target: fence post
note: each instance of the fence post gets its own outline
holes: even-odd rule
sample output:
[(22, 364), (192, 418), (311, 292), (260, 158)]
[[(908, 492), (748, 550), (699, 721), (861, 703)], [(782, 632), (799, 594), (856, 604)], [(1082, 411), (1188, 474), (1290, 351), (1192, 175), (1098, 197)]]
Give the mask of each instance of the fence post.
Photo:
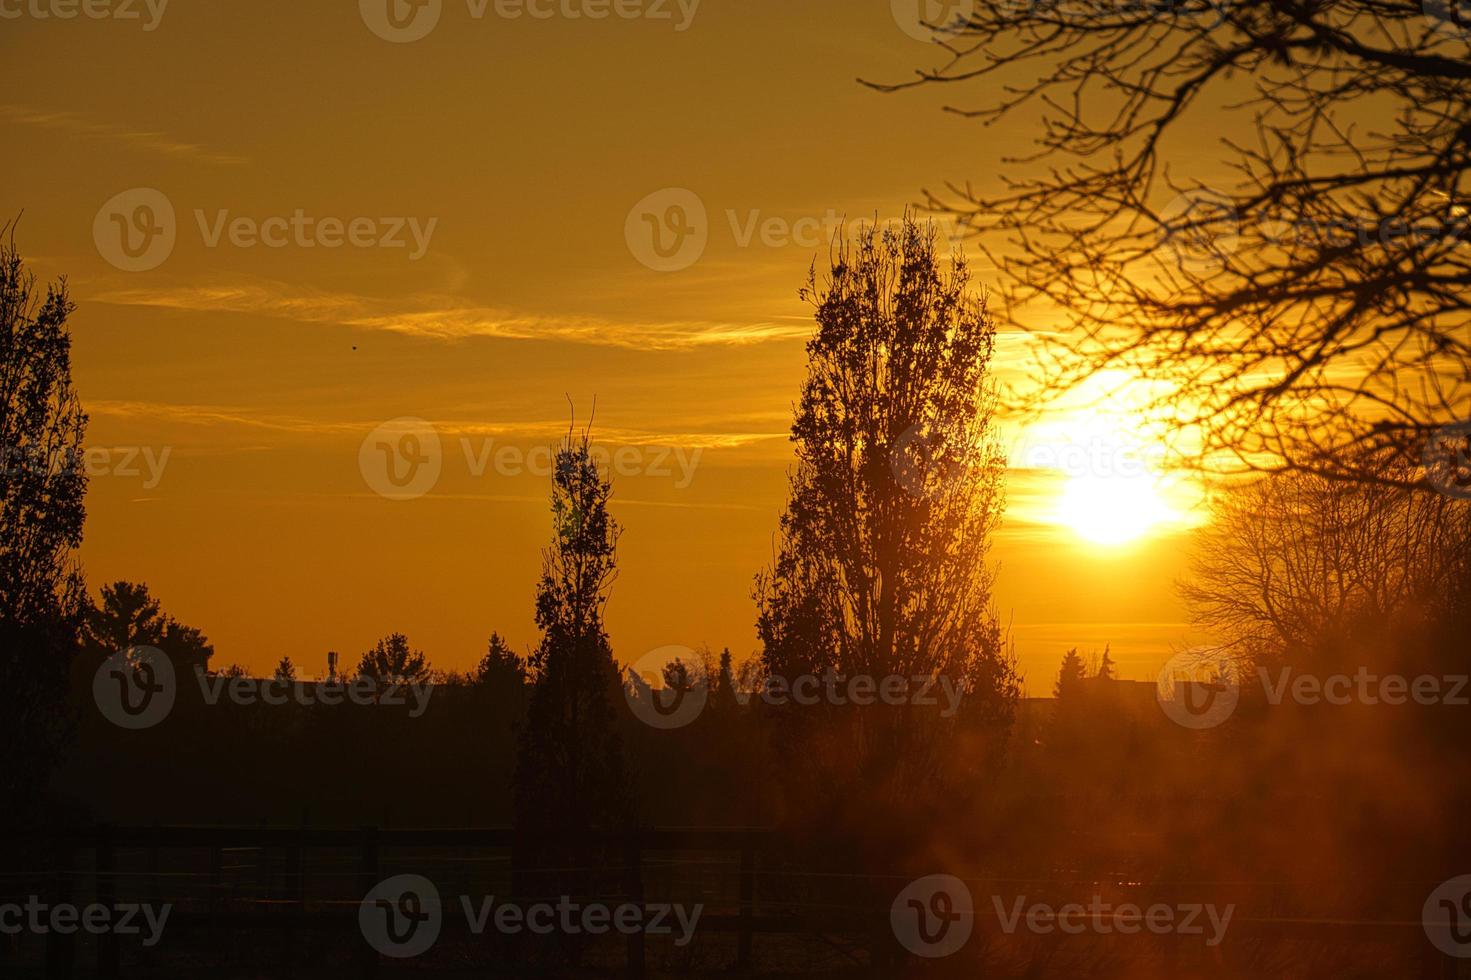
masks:
[[(361, 847), (361, 859), (359, 879), (359, 896), (365, 896), (377, 883), (380, 872), (379, 864), (380, 860), (379, 850), (378, 831), (376, 827), (365, 827), (362, 834)], [(363, 977), (367, 980), (372, 980), (378, 975), (379, 959), (378, 952), (360, 936), (359, 948), (361, 952)]]
[(737, 944), (737, 968), (743, 970), (749, 969), (751, 965), (755, 895), (755, 847), (751, 834), (743, 834), (741, 841), (739, 889), (739, 924)]
[[(94, 879), (97, 902), (110, 910), (110, 921), (117, 921), (115, 859), (112, 828), (109, 824), (101, 824), (98, 828), (95, 848)], [(97, 937), (97, 969), (99, 977), (111, 980), (119, 976), (120, 954), (117, 935), (109, 929)]]
[(222, 900), (223, 883), (222, 879), (223, 867), (223, 849), (218, 843), (210, 845), (210, 875), (209, 884), (208, 907), (212, 927), (218, 927), (219, 923), (218, 919)]
[(298, 926), (305, 916), (303, 859), (302, 854), (306, 828), (304, 822), (297, 841), (288, 846), (286, 853), (286, 883), (285, 896), (289, 903), (284, 910), (286, 917), (283, 933), (283, 959), (288, 966), (293, 960), (298, 942)]
[[(625, 852), (625, 890), (630, 900), (642, 908), (644, 896), (641, 841), (637, 831), (633, 831), (626, 837)], [(641, 927), (626, 937), (626, 973), (629, 980), (643, 980), (645, 973), (645, 935)]]
[[(55, 845), (57, 871), (50, 876), (51, 898), (53, 905), (73, 902), (76, 853), (73, 839), (62, 836), (62, 842)], [(52, 930), (46, 936), (46, 968), (48, 980), (68, 980), (72, 976), (76, 947), (76, 933), (63, 934)]]

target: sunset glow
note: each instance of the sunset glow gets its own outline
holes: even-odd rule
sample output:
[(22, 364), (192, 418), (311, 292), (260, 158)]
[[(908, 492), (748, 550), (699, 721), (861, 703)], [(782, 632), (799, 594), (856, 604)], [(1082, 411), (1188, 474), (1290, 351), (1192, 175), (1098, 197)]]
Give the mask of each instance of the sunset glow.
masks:
[(1134, 477), (1081, 476), (1069, 479), (1058, 502), (1057, 519), (1081, 537), (1096, 544), (1117, 545), (1135, 541), (1160, 528), (1180, 521), (1181, 517), (1164, 499), (1159, 480), (1154, 476), (1146, 474)]

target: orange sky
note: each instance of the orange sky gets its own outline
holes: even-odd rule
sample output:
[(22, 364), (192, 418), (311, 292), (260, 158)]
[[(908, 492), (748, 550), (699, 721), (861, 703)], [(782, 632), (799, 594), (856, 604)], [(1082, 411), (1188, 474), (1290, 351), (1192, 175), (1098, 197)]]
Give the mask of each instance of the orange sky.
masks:
[[(74, 368), (96, 448), (139, 447), (96, 459), (83, 557), (90, 582), (145, 579), (173, 615), (206, 631), (223, 661), (266, 670), (284, 654), (314, 673), (332, 648), (351, 658), (385, 633), (401, 629), (442, 668), (470, 666), (495, 628), (520, 647), (533, 642), (532, 591), (547, 526), (545, 477), (496, 471), (495, 450), (549, 443), (566, 426), (570, 394), (582, 419), (597, 395), (596, 440), (609, 446), (678, 447), (693, 472), (657, 448), (625, 456), (614, 509), (626, 528), (608, 624), (620, 660), (669, 643), (755, 650), (750, 577), (770, 556), (789, 456), (785, 432), (803, 371), (802, 338), (811, 320), (796, 294), (834, 216), (891, 217), (945, 177), (988, 185), (1001, 157), (1024, 147), (1022, 130), (986, 130), (938, 111), (944, 91), (882, 96), (856, 85), (855, 76), (895, 79), (933, 56), (898, 26), (888, 3), (841, 0), (706, 0), (694, 6), (648, 0), (625, 9), (669, 9), (672, 18), (509, 18), (444, 0), (437, 26), (419, 41), (392, 44), (371, 32), (355, 3), (220, 0), (206, 5), (167, 4), (152, 30), (146, 4), (140, 20), (20, 16), (0, 24), (0, 130), (8, 141), (0, 214), (25, 212), (16, 240), (42, 277), (68, 274), (76, 302)], [(1046, 693), (1065, 647), (1111, 644), (1125, 676), (1144, 677), (1190, 637), (1171, 584), (1184, 570), (1181, 531), (1116, 548), (1084, 544), (1071, 530), (1047, 524), (1061, 484), (1036, 472), (1012, 474), (1012, 520), (997, 542), (1002, 615), (1012, 621), (1031, 693)], [(405, 415), (430, 420), (442, 439), (441, 473), (430, 492), (411, 500), (385, 500), (364, 481), (358, 449), (377, 425)], [(696, 262), (673, 272), (649, 269), (625, 235), (634, 204), (666, 188), (685, 188), (705, 210), (707, 244)], [(107, 202), (138, 187), (155, 190), (175, 213), (173, 251), (144, 272), (99, 249), (93, 227), (110, 228)], [(358, 220), (363, 244), (402, 224), (404, 247), (357, 245), (322, 219)], [(1003, 337), (1003, 370), (1022, 366), (1022, 343)], [(251, 242), (257, 228), (281, 247)]]

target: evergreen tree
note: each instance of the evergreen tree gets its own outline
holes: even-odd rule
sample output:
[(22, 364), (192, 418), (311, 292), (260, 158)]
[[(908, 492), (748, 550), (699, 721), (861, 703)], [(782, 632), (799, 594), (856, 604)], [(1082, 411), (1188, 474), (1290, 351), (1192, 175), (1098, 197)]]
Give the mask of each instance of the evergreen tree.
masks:
[(735, 702), (736, 696), (732, 656), (729, 648), (725, 646), (720, 654), (717, 673), (711, 693), (711, 703), (713, 707), (723, 708)]
[(472, 682), (482, 685), (513, 685), (518, 688), (524, 684), (527, 678), (526, 664), (521, 657), (512, 650), (498, 632), (492, 632), (487, 645), (487, 651), (478, 664), (472, 676)]
[(431, 670), (423, 651), (412, 650), (405, 635), (396, 631), (381, 640), (371, 649), (363, 654), (357, 668), (357, 676), (369, 678), (382, 685), (389, 683), (411, 684), (425, 682), (431, 678)]
[(119, 581), (100, 588), (101, 605), (88, 603), (84, 617), (84, 647), (93, 666), (118, 652), (137, 646), (155, 647), (165, 654), (180, 677), (191, 677), (195, 669), (207, 671), (215, 649), (200, 629), (183, 624), (164, 612), (158, 599), (152, 596), (147, 584)]
[(1067, 698), (1076, 692), (1078, 686), (1086, 677), (1086, 668), (1075, 646), (1065, 654), (1054, 691), (1054, 697), (1061, 699)]

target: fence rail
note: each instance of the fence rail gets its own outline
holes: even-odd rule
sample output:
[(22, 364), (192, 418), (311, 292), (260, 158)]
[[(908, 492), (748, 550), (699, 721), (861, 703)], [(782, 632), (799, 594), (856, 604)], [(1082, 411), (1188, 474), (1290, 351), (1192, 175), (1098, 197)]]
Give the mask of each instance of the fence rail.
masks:
[[(89, 882), (97, 902), (116, 909), (123, 884), (157, 904), (164, 899), (177, 904), (168, 921), (196, 930), (248, 929), (279, 933), (288, 958), (303, 934), (341, 929), (356, 918), (360, 900), (380, 879), (394, 852), (447, 850), (442, 862), (466, 874), (494, 865), (514, 874), (518, 857), (545, 847), (567, 848), (563, 834), (498, 827), (423, 828), (280, 826), (103, 826), (88, 830), (61, 831), (38, 836), (34, 843), (57, 862), (49, 871), (33, 873), (58, 900), (67, 900)], [(823, 873), (772, 867), (769, 859), (786, 843), (773, 832), (762, 828), (668, 827), (582, 835), (581, 841), (620, 859), (597, 870), (620, 877), (619, 900), (644, 905), (650, 876), (679, 871), (717, 869), (734, 886), (735, 896), (699, 919), (700, 932), (735, 935), (735, 968), (750, 969), (756, 935), (834, 936), (887, 921), (888, 910), (858, 904), (807, 904), (772, 895), (789, 879), (822, 880), (864, 879), (870, 883), (901, 875)], [(1270, 939), (1291, 938), (1320, 942), (1375, 939), (1419, 947), (1423, 976), (1457, 977), (1458, 960), (1440, 956), (1423, 937), (1420, 920), (1406, 917), (1298, 916), (1241, 909), (1231, 925), (1232, 935)], [(70, 978), (76, 960), (75, 935), (49, 934), (46, 939), (46, 973), (55, 980)], [(95, 943), (96, 975), (107, 980), (122, 978), (122, 955), (117, 936), (103, 932)], [(645, 975), (645, 936), (638, 930), (626, 936), (626, 977), (639, 980)], [(1063, 893), (1087, 880), (989, 878), (988, 882)], [(192, 871), (165, 870), (161, 851), (200, 851)], [(312, 899), (307, 879), (341, 879), (340, 895)], [(363, 977), (377, 977), (381, 957), (362, 941), (360, 967)], [(142, 851), (142, 870), (124, 870), (119, 857), (125, 852), (136, 859)], [(505, 856), (474, 858), (464, 852), (476, 850), (505, 851)], [(181, 887), (201, 886), (180, 902)], [(1155, 882), (1157, 888), (1187, 884)], [(0, 878), (0, 892), (7, 890), (7, 878)]]

